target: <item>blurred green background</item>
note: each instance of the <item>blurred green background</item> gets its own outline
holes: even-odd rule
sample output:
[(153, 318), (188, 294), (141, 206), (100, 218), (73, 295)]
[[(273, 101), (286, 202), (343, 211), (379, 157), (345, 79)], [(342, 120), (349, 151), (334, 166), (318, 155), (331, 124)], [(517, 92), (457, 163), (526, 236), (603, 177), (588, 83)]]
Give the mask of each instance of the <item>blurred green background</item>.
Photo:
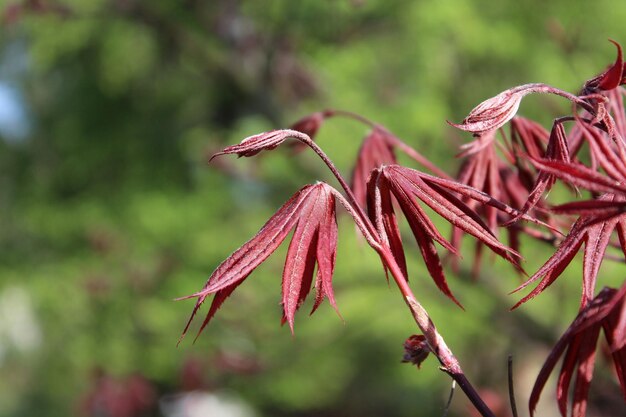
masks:
[[(198, 291), (215, 266), (255, 233), (276, 208), (303, 184), (323, 179), (335, 184), (311, 151), (295, 155), (285, 148), (251, 159), (221, 158), (209, 166), (208, 155), (251, 134), (289, 125), (308, 113), (328, 108), (351, 110), (383, 124), (449, 172), (455, 172), (457, 145), (470, 139), (446, 125), (445, 120), (459, 121), (480, 101), (514, 85), (541, 81), (572, 92), (614, 60), (615, 51), (608, 38), (623, 42), (626, 3), (604, 0), (594, 2), (457, 0), (425, 1), (373, 0), (151, 0), (1, 0), (0, 43), (0, 416), (321, 416), (440, 416), (449, 393), (450, 381), (429, 357), (420, 370), (400, 363), (403, 341), (416, 330), (396, 288), (388, 286), (376, 256), (360, 241), (346, 216), (341, 218), (335, 288), (343, 322), (326, 303), (309, 319), (306, 306), (296, 319), (296, 336), (278, 324), (283, 247), (241, 286), (194, 345), (192, 334), (175, 346), (194, 303), (172, 299)], [(507, 311), (519, 297), (507, 295), (522, 279), (505, 265), (485, 266), (477, 283), (470, 279), (471, 255), (465, 258), (460, 275), (449, 274), (450, 285), (467, 310), (461, 311), (435, 289), (417, 256), (410, 256), (411, 284), (477, 386), (506, 417), (506, 358), (515, 355), (518, 400), (524, 416), (528, 392), (550, 347), (577, 313), (580, 262), (545, 294), (512, 314)], [(350, 120), (332, 119), (321, 129), (318, 142), (347, 175), (365, 130)], [(597, 368), (589, 415), (600, 415), (620, 394), (606, 366)], [(554, 116), (570, 109), (561, 99), (541, 96), (525, 99), (520, 112), (547, 125)], [(535, 270), (548, 256), (547, 248), (523, 245), (527, 271)], [(600, 285), (617, 284), (624, 273), (622, 265), (606, 264)], [(456, 394), (449, 415), (472, 415), (461, 392)], [(550, 400), (555, 385), (547, 385), (542, 416), (557, 413)]]

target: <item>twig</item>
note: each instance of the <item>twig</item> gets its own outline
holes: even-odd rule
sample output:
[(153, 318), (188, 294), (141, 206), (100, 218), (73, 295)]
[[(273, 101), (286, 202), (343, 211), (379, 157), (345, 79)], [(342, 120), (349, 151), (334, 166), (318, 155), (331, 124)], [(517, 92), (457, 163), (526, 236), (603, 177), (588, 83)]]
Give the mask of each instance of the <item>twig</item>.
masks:
[(511, 409), (513, 417), (518, 417), (517, 411), (514, 391), (513, 374), (513, 356), (510, 354), (508, 357), (508, 379), (509, 397)]
[(448, 414), (450, 406), (452, 401), (456, 386), (456, 381), (453, 380), (452, 383), (448, 399), (446, 404), (444, 410), (442, 417), (446, 417)]

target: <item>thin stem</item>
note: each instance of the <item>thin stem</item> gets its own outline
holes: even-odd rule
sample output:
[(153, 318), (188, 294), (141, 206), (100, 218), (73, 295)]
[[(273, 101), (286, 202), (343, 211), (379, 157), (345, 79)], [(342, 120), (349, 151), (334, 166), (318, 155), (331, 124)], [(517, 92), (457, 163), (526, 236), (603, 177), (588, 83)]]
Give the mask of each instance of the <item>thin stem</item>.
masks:
[(452, 179), (452, 177), (442, 170), (437, 167), (430, 161), (418, 152), (413, 148), (392, 134), (390, 132), (389, 134), (395, 145), (410, 157), (425, 167), (433, 173), (443, 178)]
[(514, 390), (513, 377), (513, 358), (511, 354), (508, 357), (508, 367), (507, 365), (508, 373), (509, 397), (511, 409), (513, 417), (518, 417)]
[(376, 128), (376, 123), (375, 123), (364, 117), (356, 113), (344, 110), (338, 110), (332, 109), (325, 112), (334, 116), (341, 116), (353, 119), (372, 128)]
[(510, 90), (513, 94), (517, 91), (524, 91), (525, 94), (534, 93), (541, 93), (557, 95), (563, 97), (580, 106), (591, 113), (594, 113), (594, 109), (592, 105), (587, 102), (584, 98), (599, 98), (595, 96), (597, 95), (580, 97), (576, 95), (554, 87), (541, 83), (535, 83), (531, 84), (526, 84)]
[(394, 257), (386, 247), (379, 252), (405, 299), (407, 305), (411, 311), (414, 319), (416, 323), (424, 335), (429, 346), (441, 364), (441, 369), (449, 375), (456, 381), (477, 410), (484, 417), (494, 417), (494, 414), (485, 403), (466, 377), (457, 359), (447, 345), (442, 337), (438, 332), (435, 326), (424, 307), (419, 303), (413, 294)]
[(330, 159), (317, 144), (306, 135), (301, 134), (293, 136), (307, 145), (320, 157), (330, 170), (346, 193), (347, 200), (352, 209), (360, 219), (362, 223), (368, 230), (372, 236), (378, 236), (375, 228), (369, 220), (362, 207), (359, 205), (355, 196), (351, 189), (339, 171)]
[(403, 141), (382, 126), (358, 114), (349, 111), (341, 110), (327, 110), (326, 113), (333, 116), (341, 116), (353, 119), (373, 129), (378, 129), (384, 131), (393, 142), (393, 144), (411, 158), (435, 174), (444, 178), (450, 179), (451, 177), (445, 172), (437, 167), (429, 160)]
[(454, 380), (453, 379), (449, 395), (442, 417), (447, 417), (451, 404), (455, 390), (456, 386), (456, 381)]

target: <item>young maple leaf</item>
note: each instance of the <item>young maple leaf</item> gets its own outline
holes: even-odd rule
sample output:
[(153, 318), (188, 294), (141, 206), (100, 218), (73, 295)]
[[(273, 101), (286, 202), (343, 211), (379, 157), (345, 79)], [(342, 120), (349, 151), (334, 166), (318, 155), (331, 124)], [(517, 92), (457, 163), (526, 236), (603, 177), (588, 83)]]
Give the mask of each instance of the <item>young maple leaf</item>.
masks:
[(374, 128), (366, 137), (363, 141), (359, 150), (356, 162), (352, 172), (350, 187), (352, 190), (358, 203), (364, 208), (367, 203), (367, 184), (371, 171), (383, 165), (392, 165), (397, 163), (397, 160), (393, 145), (390, 141), (388, 136), (384, 130), (379, 128)]
[(417, 198), (454, 226), (473, 236), (520, 269), (516, 253), (498, 241), (494, 234), (479, 216), (459, 198), (453, 194), (457, 193), (464, 197), (473, 199), (508, 212), (516, 211), (482, 192), (466, 185), (450, 180), (439, 178), (414, 170), (396, 165), (382, 167), (373, 171), (368, 184), (368, 214), (379, 234), (387, 243), (394, 257), (406, 276), (406, 264), (399, 230), (392, 202), (393, 198), (398, 203), (408, 222), (419, 247), (430, 275), (440, 290), (452, 300), (460, 306), (448, 287), (434, 242), (436, 242), (455, 254), (455, 249), (441, 234), (415, 199)]
[[(626, 213), (623, 209), (624, 202), (616, 202), (613, 195), (603, 195), (600, 200), (587, 202), (583, 206), (578, 203), (571, 203), (567, 206), (556, 207), (555, 211), (563, 213), (567, 212), (572, 213), (577, 209), (582, 208), (581, 212), (589, 213), (580, 216), (574, 224), (567, 236), (561, 243), (555, 252), (542, 267), (525, 282), (513, 291), (516, 292), (526, 287), (540, 278), (540, 282), (530, 293), (515, 304), (514, 309), (541, 293), (559, 277), (575, 256), (583, 244), (585, 244), (583, 263), (583, 287), (581, 299), (581, 309), (593, 298), (597, 276), (613, 231), (617, 229), (621, 240), (626, 236)], [(626, 246), (623, 246), (624, 255), (626, 256)]]
[(210, 160), (218, 156), (226, 154), (236, 154), (240, 157), (250, 157), (255, 155), (264, 150), (273, 150), (289, 138), (294, 138), (298, 139), (304, 137), (308, 139), (308, 136), (298, 131), (286, 129), (282, 129), (262, 133), (245, 138), (238, 144), (230, 146), (212, 156)]
[[(513, 207), (521, 207), (525, 204), (534, 180), (533, 174), (516, 155), (526, 153), (540, 157), (544, 155), (545, 145), (548, 141), (548, 132), (535, 122), (519, 117), (514, 117), (511, 122), (511, 139), (508, 147), (500, 146), (496, 139), (496, 131), (492, 130), (481, 135), (475, 140), (462, 146), (463, 152), (459, 155), (465, 157), (457, 176), (458, 181), (489, 194), (495, 199)], [(492, 206), (480, 204), (473, 200), (464, 197), (463, 201), (482, 216), (491, 230), (497, 234), (499, 224), (504, 223), (508, 226), (509, 246), (517, 251), (519, 247), (519, 233), (526, 233), (535, 239), (550, 240), (555, 238), (555, 234), (547, 235), (523, 226), (515, 225), (511, 218)], [(483, 245), (477, 240), (472, 272), (474, 276), (478, 274)], [(461, 247), (462, 230), (454, 228), (452, 233), (451, 242), (457, 250)], [(534, 216), (546, 217), (544, 213), (533, 213)], [(452, 258), (453, 268), (457, 267), (456, 259)], [(518, 167), (515, 171), (510, 167), (511, 163)], [(513, 219), (519, 218), (519, 212)]]
[(293, 229), (293, 235), (288, 250), (283, 273), (282, 286), (283, 323), (288, 322), (293, 333), (295, 314), (310, 292), (316, 263), (317, 271), (315, 286), (317, 292), (312, 312), (316, 310), (324, 298), (328, 298), (331, 305), (337, 310), (332, 287), (332, 277), (335, 264), (337, 237), (337, 230), (335, 208), (335, 190), (324, 182), (305, 186), (287, 201), (267, 222), (255, 236), (232, 254), (216, 268), (201, 291), (184, 298), (198, 298), (189, 320), (183, 332), (183, 337), (197, 311), (209, 295), (214, 294), (212, 304), (198, 333), (202, 331), (225, 300), (250, 274), (257, 267), (274, 252)]
[(402, 363), (410, 363), (420, 368), (422, 363), (428, 356), (431, 350), (424, 335), (412, 335), (406, 339), (403, 345), (404, 349), (404, 354), (402, 359)]
[[(294, 123), (289, 129), (300, 132), (308, 136), (313, 140), (320, 128), (327, 118), (334, 116), (334, 112), (330, 109), (325, 111), (316, 112), (302, 118)], [(299, 152), (307, 147), (303, 142), (292, 142), (292, 148), (295, 152)]]
[(598, 172), (579, 163), (567, 162), (543, 159), (530, 159), (531, 163), (538, 169), (573, 186), (583, 188), (595, 193), (614, 193), (618, 195), (622, 195), (626, 194), (626, 186), (621, 181), (610, 178)]
[(593, 374), (597, 341), (602, 328), (611, 351), (622, 393), (626, 401), (626, 319), (626, 283), (620, 290), (605, 288), (581, 310), (574, 321), (555, 345), (543, 366), (534, 385), (529, 401), (529, 410), (532, 417), (544, 386), (561, 356), (565, 353), (557, 384), (557, 398), (559, 410), (562, 416), (567, 416), (570, 386), (575, 373), (576, 377), (573, 389), (572, 406), (572, 417), (584, 417), (586, 411), (589, 388)]
[(525, 96), (532, 93), (546, 93), (558, 95), (566, 98), (575, 102), (579, 101), (576, 97), (568, 93), (553, 87), (539, 83), (532, 83), (519, 86), (506, 90), (497, 95), (482, 102), (476, 106), (460, 124), (458, 124), (448, 121), (448, 124), (461, 130), (467, 131), (472, 133), (476, 136), (480, 136), (485, 133), (490, 131), (499, 129), (514, 117), (519, 108), (520, 103)]
[[(496, 199), (502, 200), (502, 187), (499, 168), (500, 162), (494, 145), (495, 141), (496, 131), (489, 131), (468, 144), (462, 146), (463, 152), (458, 156), (465, 156), (456, 178), (460, 182), (482, 191), (492, 196)], [(464, 198), (464, 203), (484, 216), (487, 225), (494, 234), (498, 232), (497, 210), (491, 206), (479, 206), (475, 200)], [(475, 249), (472, 272), (474, 278), (478, 275), (482, 253), (482, 244), (477, 240)], [(450, 242), (458, 252), (461, 248), (464, 233), (461, 229), (453, 227)], [(458, 272), (458, 257), (451, 257), (452, 269)]]
[(550, 133), (541, 125), (527, 118), (516, 116), (511, 120), (510, 127), (510, 138), (516, 149), (515, 155), (523, 153), (528, 155), (533, 158), (542, 158), (545, 154), (545, 150), (549, 139)]
[[(543, 158), (553, 161), (558, 161), (568, 165), (570, 161), (570, 155), (565, 131), (562, 123), (555, 122), (550, 133), (547, 146)], [(540, 170), (536, 178), (533, 186), (521, 211), (523, 213), (527, 213), (538, 204), (541, 198), (555, 183), (555, 176), (546, 171)], [(515, 218), (507, 223), (507, 225), (519, 220)]]
[(605, 91), (614, 89), (620, 85), (626, 83), (626, 74), (623, 73), (626, 71), (626, 63), (623, 62), (622, 49), (619, 43), (609, 39), (609, 41), (615, 45), (617, 49), (617, 57), (615, 63), (604, 72), (585, 83), (583, 89), (583, 94), (588, 94), (599, 90), (603, 90)]

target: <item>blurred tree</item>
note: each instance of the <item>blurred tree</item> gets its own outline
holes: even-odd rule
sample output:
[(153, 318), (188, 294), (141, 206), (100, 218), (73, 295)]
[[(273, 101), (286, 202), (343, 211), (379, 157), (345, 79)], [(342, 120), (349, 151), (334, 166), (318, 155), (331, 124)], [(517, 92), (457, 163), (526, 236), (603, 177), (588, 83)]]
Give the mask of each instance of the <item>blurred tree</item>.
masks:
[[(287, 153), (233, 165), (224, 159), (207, 171), (204, 160), (214, 149), (260, 131), (287, 125), (306, 113), (329, 107), (354, 110), (380, 122), (452, 171), (455, 133), (445, 128), (445, 119), (458, 121), (477, 102), (515, 84), (541, 81), (572, 90), (600, 69), (592, 63), (612, 60), (613, 48), (605, 39), (621, 35), (626, 7), (607, 0), (586, 4), (476, 0), (415, 1), (387, 0), (296, 1), (284, 0), (141, 1), (135, 0), (0, 0), (0, 85), (12, 89), (26, 126), (17, 140), (0, 129), (0, 292), (25, 291), (42, 338), (38, 349), (22, 351), (0, 332), (0, 415), (66, 415), (97, 387), (87, 385), (98, 368), (113, 382), (134, 376), (151, 382), (160, 395), (185, 389), (178, 377), (192, 356), (206, 365), (204, 387), (235, 389), (265, 415), (375, 415), (404, 416), (437, 411), (445, 401), (447, 381), (435, 372), (394, 366), (402, 354), (402, 341), (414, 330), (384, 283), (377, 259), (356, 259), (338, 264), (337, 296), (348, 326), (342, 327), (330, 310), (302, 323), (296, 340), (277, 326), (278, 310), (266, 307), (274, 303), (280, 266), (267, 268), (237, 296), (247, 301), (247, 312), (225, 307), (211, 335), (204, 335), (196, 345), (173, 349), (191, 306), (169, 300), (195, 291), (214, 266), (262, 225), (269, 212), (299, 185), (314, 179), (320, 166), (306, 154), (292, 157)], [(461, 354), (488, 336), (495, 356), (512, 347), (498, 332), (515, 322), (528, 321), (536, 328), (521, 325), (518, 332), (548, 338), (559, 333), (537, 323), (567, 323), (569, 318), (547, 306), (540, 318), (521, 311), (516, 318), (499, 318), (510, 302), (455, 280), (467, 295), (463, 327), (438, 293), (424, 293), (434, 317), (450, 317), (450, 328), (442, 330)], [(349, 122), (333, 122), (323, 127), (319, 138), (342, 169), (348, 169), (363, 132)], [(538, 97), (532, 115), (547, 121), (565, 104)], [(481, 383), (503, 378), (502, 365), (482, 370)], [(344, 240), (338, 250), (359, 253), (359, 242)], [(251, 373), (238, 367), (243, 360), (265, 371)], [(224, 351), (243, 358), (223, 366)], [(495, 323), (493, 329), (480, 326), (482, 320)], [(506, 282), (502, 292), (515, 286)]]

